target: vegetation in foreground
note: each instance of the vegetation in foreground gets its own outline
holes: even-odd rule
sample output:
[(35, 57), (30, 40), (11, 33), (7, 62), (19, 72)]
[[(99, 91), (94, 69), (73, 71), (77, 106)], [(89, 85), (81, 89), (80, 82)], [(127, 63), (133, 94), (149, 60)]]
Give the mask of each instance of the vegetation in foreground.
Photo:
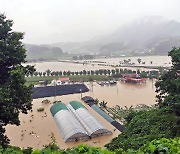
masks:
[(159, 139), (163, 137), (168, 138), (180, 137), (180, 71), (179, 73), (180, 67), (180, 48), (174, 48), (168, 53), (172, 58), (172, 64), (173, 64), (172, 68), (161, 76), (156, 84), (157, 100), (156, 108), (148, 109), (148, 111), (136, 111), (132, 110), (126, 117), (125, 127), (126, 127), (125, 131), (117, 137), (113, 139), (110, 143), (105, 146), (111, 150), (117, 150), (120, 148), (127, 150), (131, 148), (135, 151), (145, 144), (154, 139)]
[(146, 143), (155, 139), (159, 139), (164, 137), (169, 138), (173, 138), (180, 135), (180, 127), (177, 122), (180, 120), (180, 117), (176, 116), (174, 112), (169, 108), (163, 108), (161, 109), (153, 109), (149, 111), (142, 111), (131, 113), (126, 117), (126, 121), (125, 130), (119, 136), (115, 138), (108, 144), (106, 146), (108, 149), (113, 150), (121, 148), (125, 150), (132, 149), (136, 150), (138, 149)]
[(59, 148), (56, 144), (53, 144), (51, 143), (43, 148), (44, 149), (39, 149), (33, 150), (32, 148), (22, 149), (18, 147), (9, 146), (6, 148), (4, 148), (0, 147), (0, 154), (154, 154), (179, 154), (180, 152), (180, 138), (177, 138), (171, 139), (162, 138), (158, 140), (154, 140), (145, 144), (138, 149), (137, 150), (131, 149), (129, 149), (125, 150), (121, 148), (114, 150), (116, 151), (111, 151), (107, 149), (105, 149), (98, 147), (94, 147), (86, 145), (80, 145), (76, 147), (64, 150)]

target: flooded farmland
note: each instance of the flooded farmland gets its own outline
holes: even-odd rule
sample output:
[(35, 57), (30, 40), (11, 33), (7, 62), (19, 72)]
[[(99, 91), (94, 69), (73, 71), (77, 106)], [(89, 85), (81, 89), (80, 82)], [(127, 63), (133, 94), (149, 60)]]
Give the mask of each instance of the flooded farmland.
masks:
[[(42, 99), (33, 99), (33, 111), (26, 115), (22, 114), (20, 115), (21, 125), (19, 126), (12, 126), (8, 125), (6, 128), (7, 130), (7, 134), (11, 141), (11, 145), (14, 145), (22, 147), (27, 147), (40, 148), (44, 145), (50, 143), (50, 134), (53, 133), (55, 137), (60, 148), (66, 148), (76, 146), (81, 143), (86, 144), (98, 146), (102, 147), (112, 139), (121, 133), (118, 130), (114, 131), (114, 127), (98, 114), (92, 109), (83, 102), (81, 100), (81, 95), (81, 94), (74, 94), (70, 95), (52, 97), (48, 98), (51, 102), (51, 104), (41, 104), (42, 100), (46, 99), (46, 98)], [(74, 100), (81, 101), (96, 118), (110, 130), (114, 133), (109, 136), (105, 136), (94, 138), (85, 142), (65, 143), (60, 134), (53, 118), (49, 110), (52, 105), (52, 101), (62, 100), (62, 102), (67, 103)], [(88, 95), (99, 99), (99, 101), (105, 101), (109, 103), (106, 105), (110, 107), (118, 105), (122, 107), (125, 106), (131, 106), (131, 105), (135, 106), (138, 104), (145, 104), (150, 105), (155, 104), (155, 97), (156, 93), (155, 92), (154, 81), (150, 80), (147, 80), (146, 84), (129, 84), (118, 81), (117, 85), (111, 86), (100, 86), (94, 82), (93, 84), (87, 83), (86, 84), (90, 91), (86, 93), (83, 93), (82, 96)], [(42, 107), (44, 108), (44, 112), (38, 112), (37, 109)]]

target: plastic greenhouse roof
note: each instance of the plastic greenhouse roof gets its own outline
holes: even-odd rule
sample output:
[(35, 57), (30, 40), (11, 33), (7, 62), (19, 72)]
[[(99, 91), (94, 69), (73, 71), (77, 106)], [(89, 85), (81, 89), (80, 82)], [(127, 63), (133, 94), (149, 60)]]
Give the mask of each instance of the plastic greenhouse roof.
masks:
[(112, 123), (110, 122), (116, 121), (112, 118), (106, 113), (97, 106), (98, 105), (93, 104), (91, 107), (105, 119), (109, 122)]
[(54, 104), (50, 109), (51, 113), (53, 116), (58, 112), (61, 110), (68, 110), (65, 104), (60, 102), (58, 102)]
[(77, 101), (71, 101), (69, 104), (76, 110), (80, 108), (86, 108), (84, 105)]
[(79, 122), (71, 113), (69, 110), (62, 110), (56, 113), (58, 114), (55, 114), (54, 119), (61, 134), (65, 142), (72, 140), (75, 138), (80, 138), (82, 137), (89, 138), (87, 133), (83, 127)]

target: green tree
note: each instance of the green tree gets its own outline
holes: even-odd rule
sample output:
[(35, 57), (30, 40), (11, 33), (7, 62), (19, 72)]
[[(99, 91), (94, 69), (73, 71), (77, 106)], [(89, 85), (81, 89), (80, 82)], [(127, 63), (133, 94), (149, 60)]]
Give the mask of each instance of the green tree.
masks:
[(62, 76), (63, 72), (62, 74), (62, 71), (59, 71), (59, 76)]
[(78, 75), (79, 73), (80, 72), (75, 72), (75, 75)]
[(108, 144), (106, 146), (109, 150), (113, 150), (121, 148), (125, 149), (123, 150), (133, 149), (137, 150), (139, 147), (145, 144), (149, 141), (151, 141), (155, 139), (159, 139), (163, 137), (169, 138), (179, 136), (180, 132), (180, 126), (176, 123), (179, 119), (171, 110), (170, 108), (163, 108), (159, 109), (151, 109), (148, 111), (131, 112), (126, 118), (127, 122), (125, 125), (125, 129), (119, 136), (115, 138)]
[(66, 76), (67, 74), (67, 72), (65, 71), (63, 71), (63, 76)]
[(92, 73), (89, 71), (87, 71), (87, 74), (90, 75)]
[(113, 76), (115, 74), (115, 70), (111, 70)]
[(53, 71), (49, 74), (52, 76), (55, 76), (55, 71)]
[(67, 71), (67, 74), (65, 75), (70, 76), (71, 75), (71, 71)]
[(169, 106), (173, 107), (173, 108), (180, 117), (180, 48), (173, 48), (169, 53), (168, 55), (171, 56), (172, 60), (172, 66), (170, 70), (165, 73), (160, 77), (158, 82), (156, 84), (156, 92), (158, 93), (156, 97), (157, 97), (157, 100), (160, 106)]
[(95, 74), (98, 75), (99, 75), (99, 70), (95, 70)]
[(86, 70), (83, 70), (83, 75), (86, 75), (87, 74)]
[(107, 72), (107, 73), (110, 77), (111, 73), (111, 70), (108, 69)]
[(94, 70), (91, 70), (91, 75), (94, 75), (95, 71), (94, 73)]
[(9, 124), (13, 124), (18, 125), (20, 124), (19, 115), (20, 112), (27, 114), (27, 111), (32, 109), (31, 98), (31, 86), (26, 86), (25, 83), (26, 82), (25, 77), (26, 74), (31, 74), (35, 71), (33, 67), (28, 65), (29, 66), (23, 66), (22, 63), (25, 63), (26, 54), (25, 53), (26, 51), (21, 41), (23, 38), (24, 34), (20, 32), (16, 32), (12, 31), (13, 22), (12, 20), (8, 20), (4, 14), (0, 14), (0, 145), (6, 145), (9, 141), (7, 137), (4, 133), (5, 133), (5, 128), (3, 127)]
[(103, 74), (103, 70), (101, 69), (99, 69), (99, 74), (102, 75)]
[(55, 71), (55, 76), (59, 76), (59, 72), (57, 71)]
[(137, 60), (139, 64), (140, 64), (142, 60), (139, 58)]
[(74, 76), (75, 72), (71, 72), (71, 75)]
[(51, 70), (50, 69), (46, 70), (47, 77), (48, 76), (49, 76), (51, 72)]
[(108, 75), (106, 74), (108, 73), (106, 69), (104, 69), (103, 72), (104, 75)]
[(99, 103), (99, 104), (101, 108), (105, 108), (106, 110), (107, 106), (107, 101), (106, 103), (103, 99), (103, 101)]
[(33, 73), (35, 74), (33, 75), (38, 76), (39, 73), (37, 71)]
[(83, 71), (80, 71), (79, 74), (82, 75), (83, 73)]
[(120, 70), (119, 72), (119, 69), (115, 69), (116, 74), (119, 74)]
[(43, 72), (43, 76), (46, 76), (46, 72)]
[(42, 72), (38, 72), (39, 76), (41, 77), (42, 76)]

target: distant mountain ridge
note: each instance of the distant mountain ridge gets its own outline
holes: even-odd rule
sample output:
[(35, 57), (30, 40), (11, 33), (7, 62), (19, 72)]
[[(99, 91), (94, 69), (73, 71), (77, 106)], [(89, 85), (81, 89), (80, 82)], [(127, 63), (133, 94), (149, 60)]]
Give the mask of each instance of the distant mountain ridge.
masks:
[(48, 47), (50, 48), (55, 47), (59, 47), (65, 52), (72, 53), (87, 54), (85, 53), (107, 54), (116, 53), (125, 54), (128, 52), (144, 52), (148, 51), (154, 54), (163, 54), (161, 55), (167, 54), (172, 47), (176, 46), (180, 46), (180, 22), (173, 20), (168, 20), (162, 17), (158, 16), (147, 16), (142, 18), (141, 18), (132, 22), (121, 26), (111, 34), (109, 35), (97, 37), (94, 39), (84, 42), (64, 42), (49, 44)]
[[(180, 23), (174, 20), (168, 20), (162, 17), (158, 16), (147, 16), (134, 21), (128, 24), (120, 26), (117, 30), (113, 33), (104, 37), (97, 38), (93, 40), (88, 41), (79, 43), (60, 43), (52, 44), (52, 46), (55, 45), (61, 47), (63, 50), (68, 50), (68, 52), (84, 52), (92, 50), (91, 52), (102, 52), (106, 50), (110, 50), (111, 53), (114, 49), (114, 51), (118, 51), (120, 52), (128, 50), (134, 51), (135, 50), (147, 50), (145, 49), (151, 50), (156, 54), (167, 54), (168, 51), (174, 46), (180, 46)], [(70, 45), (68, 49), (65, 47), (69, 45)]]

